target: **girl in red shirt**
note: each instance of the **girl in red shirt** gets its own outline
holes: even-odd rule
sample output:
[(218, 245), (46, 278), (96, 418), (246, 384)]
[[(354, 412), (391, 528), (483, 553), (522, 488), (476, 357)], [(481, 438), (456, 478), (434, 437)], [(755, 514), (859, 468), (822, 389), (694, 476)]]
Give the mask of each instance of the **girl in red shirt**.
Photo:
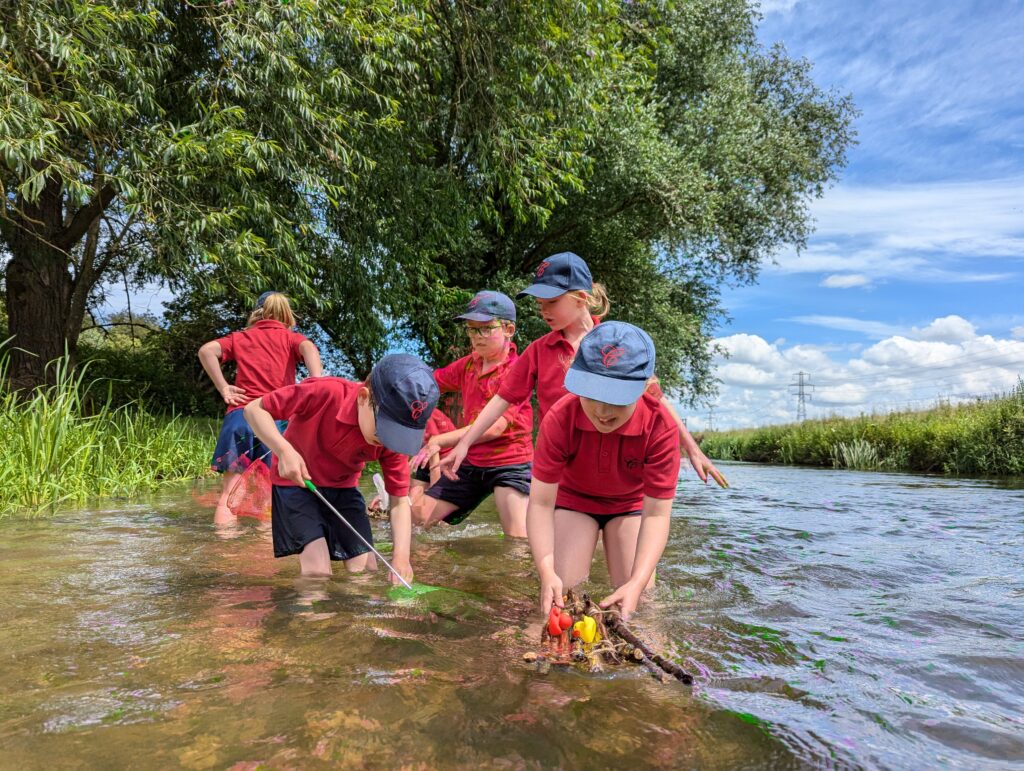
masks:
[(603, 608), (618, 605), (624, 618), (629, 618), (639, 602), (642, 591), (652, 583), (655, 569), (667, 542), (671, 507), (678, 481), (680, 450), (677, 424), (662, 403), (646, 389), (654, 372), (655, 348), (648, 334), (632, 325), (615, 321), (602, 323), (585, 336), (563, 383), (569, 392), (548, 411), (542, 422), (536, 450), (527, 520), (529, 540), (541, 582), (541, 610), (547, 615), (553, 603), (561, 607), (563, 593), (588, 577), (598, 538), (602, 536), (608, 569), (615, 591), (600, 603)]
[[(199, 350), (198, 355), (203, 367), (227, 405), (227, 411), (211, 462), (211, 468), (223, 475), (223, 488), (216, 507), (214, 520), (215, 524), (228, 524), (236, 520), (227, 503), (238, 474), (252, 462), (261, 461), (270, 466), (269, 451), (255, 436), (245, 420), (242, 409), (248, 403), (272, 391), (295, 383), (297, 362), (303, 361), (311, 377), (322, 376), (322, 366), (317, 347), (304, 336), (292, 330), (297, 322), (287, 297), (278, 292), (265, 292), (259, 298), (245, 329), (205, 343)], [(234, 384), (229, 384), (222, 373), (221, 363), (235, 361), (237, 370)]]

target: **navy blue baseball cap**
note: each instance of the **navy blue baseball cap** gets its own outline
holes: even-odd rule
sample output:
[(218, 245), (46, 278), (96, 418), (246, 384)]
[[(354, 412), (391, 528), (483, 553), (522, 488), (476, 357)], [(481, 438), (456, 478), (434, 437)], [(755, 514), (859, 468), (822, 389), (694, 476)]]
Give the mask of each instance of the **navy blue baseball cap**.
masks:
[(371, 372), (370, 379), (376, 410), (376, 434), (385, 447), (399, 454), (413, 455), (420, 450), (426, 424), (439, 399), (440, 393), (431, 369), (418, 358), (408, 354), (391, 354), (382, 358)]
[(274, 291), (267, 291), (262, 293), (259, 297), (255, 306), (256, 309), (260, 309), (264, 306), (265, 302), (270, 295), (278, 293)]
[(641, 329), (625, 322), (609, 321), (597, 325), (581, 340), (577, 354), (565, 377), (564, 385), (569, 392), (604, 403), (622, 406), (634, 403), (641, 397), (654, 373), (655, 359), (655, 347), (649, 335)]
[(555, 298), (569, 291), (581, 290), (590, 291), (594, 285), (589, 267), (582, 258), (571, 252), (563, 252), (548, 257), (537, 267), (532, 284), (517, 294), (517, 299), (529, 294), (542, 299)]
[(516, 308), (512, 300), (506, 295), (500, 292), (484, 290), (477, 293), (469, 302), (464, 313), (455, 317), (457, 319), (484, 322), (496, 319), (516, 322)]

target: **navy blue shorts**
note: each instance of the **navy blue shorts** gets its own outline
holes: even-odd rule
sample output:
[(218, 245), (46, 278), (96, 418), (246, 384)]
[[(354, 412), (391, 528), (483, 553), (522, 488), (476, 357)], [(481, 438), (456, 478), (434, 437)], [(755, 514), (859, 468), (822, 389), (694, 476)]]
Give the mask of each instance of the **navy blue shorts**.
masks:
[[(331, 560), (339, 561), (351, 559), (371, 550), (355, 534), (307, 488), (274, 485), (272, 492), (272, 533), (275, 558), (299, 553), (309, 543), (321, 538), (326, 538)], [(319, 487), (320, 493), (372, 544), (372, 533), (364, 498), (357, 488), (335, 488)]]
[[(245, 420), (242, 408), (226, 413), (211, 461), (211, 469), (220, 473), (229, 472), (242, 472), (253, 462), (259, 460), (265, 463), (269, 469), (271, 462), (271, 455), (268, 449), (255, 435)], [(283, 432), (287, 421), (276, 421), (279, 430)]]
[(595, 514), (587, 512), (579, 512), (593, 519), (598, 523), (599, 531), (603, 531), (607, 524), (613, 520), (620, 517), (635, 516), (639, 516), (643, 513), (640, 509), (634, 511), (611, 514)]
[(426, 491), (427, 496), (454, 504), (459, 507), (443, 519), (446, 523), (454, 525), (463, 521), (497, 487), (507, 487), (529, 495), (531, 478), (531, 463), (526, 463), (492, 467), (478, 467), (463, 463), (458, 472), (459, 480), (450, 480), (444, 476), (433, 486)]
[(429, 467), (422, 467), (414, 470), (411, 475), (411, 479), (427, 484), (429, 487), (430, 481), (430, 471)]

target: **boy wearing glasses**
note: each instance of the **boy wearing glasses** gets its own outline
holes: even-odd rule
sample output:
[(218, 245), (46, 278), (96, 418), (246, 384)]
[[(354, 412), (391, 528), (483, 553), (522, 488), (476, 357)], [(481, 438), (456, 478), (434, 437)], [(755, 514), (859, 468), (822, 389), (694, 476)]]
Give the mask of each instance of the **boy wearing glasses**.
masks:
[[(510, 537), (526, 537), (526, 511), (529, 498), (532, 456), (532, 409), (528, 401), (509, 407), (470, 449), (454, 480), (443, 476), (428, 491), (416, 523), (429, 527), (441, 521), (454, 525), (462, 521), (492, 492), (504, 532)], [(483, 290), (471, 299), (464, 313), (455, 318), (464, 322), (472, 349), (470, 354), (433, 373), (441, 392), (459, 392), (462, 403), (461, 428), (431, 437), (413, 460), (414, 467), (424, 466), (441, 451), (456, 444), (499, 388), (517, 358), (516, 346), (511, 339), (515, 331), (516, 310), (511, 298), (499, 292)]]

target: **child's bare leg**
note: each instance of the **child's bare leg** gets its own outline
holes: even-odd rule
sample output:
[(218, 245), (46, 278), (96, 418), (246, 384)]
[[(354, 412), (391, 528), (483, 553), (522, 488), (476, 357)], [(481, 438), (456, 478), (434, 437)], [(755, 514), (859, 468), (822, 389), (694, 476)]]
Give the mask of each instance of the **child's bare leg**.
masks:
[(325, 538), (322, 537), (306, 544), (299, 556), (300, 562), (300, 571), (303, 576), (312, 577), (330, 577), (332, 573), (330, 555)]
[(565, 509), (556, 509), (554, 513), (554, 566), (556, 574), (561, 578), (565, 592), (588, 577), (598, 538), (599, 530), (597, 522), (585, 514)]
[(499, 486), (494, 488), (495, 503), (505, 535), (518, 538), (523, 538), (527, 537), (526, 522), (526, 514), (529, 500), (529, 496), (512, 488)]
[(410, 488), (410, 499), (412, 515), (412, 520), (414, 524), (423, 524), (428, 521), (435, 502), (435, 499), (425, 495), (426, 484), (417, 480), (412, 480)]
[(216, 506), (214, 520), (214, 524), (229, 524), (235, 522), (236, 518), (228, 505), (229, 498), (241, 474), (234, 472), (228, 471), (223, 473), (222, 490)]
[(421, 511), (422, 519), (418, 521), (414, 519), (414, 523), (429, 528), (441, 521), (447, 516), (460, 508), (456, 504), (446, 501), (432, 498), (429, 496), (424, 495), (424, 502), (431, 501), (433, 505)]
[[(609, 573), (613, 587), (617, 588), (626, 583), (632, 572), (642, 517), (634, 515), (617, 517), (607, 523), (603, 532), (604, 547)], [(655, 581), (655, 574), (653, 574), (645, 589), (653, 588)]]
[(372, 552), (366, 552), (366, 553), (344, 561), (344, 566), (349, 573), (353, 573), (372, 572), (376, 570), (376, 558)]

